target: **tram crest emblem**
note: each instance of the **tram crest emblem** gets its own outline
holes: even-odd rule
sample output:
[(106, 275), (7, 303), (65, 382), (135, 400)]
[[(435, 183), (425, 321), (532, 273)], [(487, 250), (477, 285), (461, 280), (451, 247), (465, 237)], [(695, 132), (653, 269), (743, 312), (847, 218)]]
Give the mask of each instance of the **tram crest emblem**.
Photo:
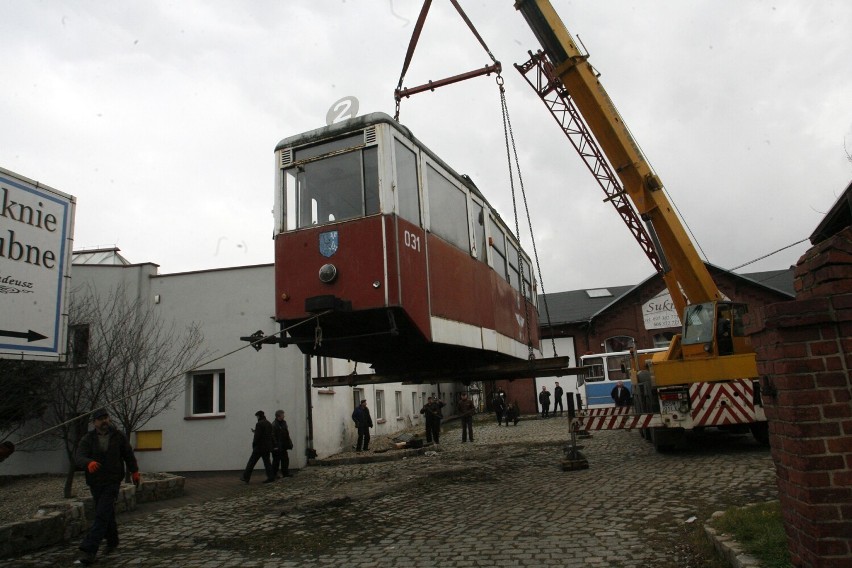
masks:
[(326, 232), (319, 234), (319, 251), (324, 257), (329, 258), (337, 252), (339, 243), (339, 235), (337, 230)]

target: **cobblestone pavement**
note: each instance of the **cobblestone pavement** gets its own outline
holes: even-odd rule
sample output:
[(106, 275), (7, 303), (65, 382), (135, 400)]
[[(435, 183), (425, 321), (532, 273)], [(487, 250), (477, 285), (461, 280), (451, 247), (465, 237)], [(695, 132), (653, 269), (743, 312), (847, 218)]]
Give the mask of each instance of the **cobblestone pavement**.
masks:
[[(695, 440), (687, 451), (660, 455), (634, 431), (599, 432), (582, 442), (590, 469), (562, 472), (561, 461), (568, 435), (566, 419), (525, 420), (515, 427), (499, 427), (484, 417), (475, 424), (476, 443), (461, 444), (457, 425), (445, 425), (439, 450), (395, 461), (306, 468), (292, 478), (271, 484), (255, 484), (233, 496), (159, 510), (143, 516), (119, 517), (121, 545), (117, 552), (99, 559), (99, 567), (169, 566), (195, 568), (337, 566), (380, 567), (573, 566), (680, 568), (691, 565), (679, 543), (689, 518), (704, 522), (712, 512), (731, 506), (777, 498), (773, 465), (768, 449), (758, 446), (750, 436), (732, 437), (717, 433)], [(72, 565), (76, 556), (76, 542), (13, 559), (9, 565), (32, 567)]]

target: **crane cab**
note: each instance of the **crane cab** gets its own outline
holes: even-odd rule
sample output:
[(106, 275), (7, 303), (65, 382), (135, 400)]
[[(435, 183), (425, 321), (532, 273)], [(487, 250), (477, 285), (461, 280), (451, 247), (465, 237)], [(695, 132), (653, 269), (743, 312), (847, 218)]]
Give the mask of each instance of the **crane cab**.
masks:
[(721, 356), (753, 352), (750, 345), (750, 340), (745, 333), (743, 319), (748, 310), (746, 304), (717, 301), (687, 306), (684, 314), (681, 344), (684, 358), (705, 358), (710, 355)]

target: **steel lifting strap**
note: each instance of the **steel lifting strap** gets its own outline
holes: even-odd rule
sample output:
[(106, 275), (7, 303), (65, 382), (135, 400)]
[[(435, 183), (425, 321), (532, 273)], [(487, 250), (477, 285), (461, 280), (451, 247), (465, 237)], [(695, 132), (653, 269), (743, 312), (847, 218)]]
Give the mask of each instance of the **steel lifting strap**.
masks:
[(486, 44), (456, 0), (450, 0), (455, 8), (491, 59), (493, 64), (487, 65), (481, 69), (471, 71), (436, 81), (431, 81), (427, 83), (413, 88), (403, 89), (402, 85), (409, 67), (431, 4), (431, 0), (425, 0), (423, 4), (411, 37), (398, 83), (394, 92), (395, 104), (395, 120), (399, 120), (400, 104), (402, 98), (428, 90), (432, 91), (436, 88), (478, 76), (489, 74), (493, 72), (499, 74), (502, 68), (500, 62), (496, 60)]

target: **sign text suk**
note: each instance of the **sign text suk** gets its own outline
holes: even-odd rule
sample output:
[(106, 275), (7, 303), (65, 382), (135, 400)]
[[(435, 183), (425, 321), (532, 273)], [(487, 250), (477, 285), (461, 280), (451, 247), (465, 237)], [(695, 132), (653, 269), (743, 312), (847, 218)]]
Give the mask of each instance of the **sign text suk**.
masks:
[(75, 198), (4, 169), (0, 168), (0, 357), (33, 359), (64, 358), (67, 321), (66, 302), (70, 277)]
[(644, 324), (646, 330), (680, 327), (681, 323), (679, 316), (676, 312), (669, 291), (665, 289), (643, 305), (642, 309)]

